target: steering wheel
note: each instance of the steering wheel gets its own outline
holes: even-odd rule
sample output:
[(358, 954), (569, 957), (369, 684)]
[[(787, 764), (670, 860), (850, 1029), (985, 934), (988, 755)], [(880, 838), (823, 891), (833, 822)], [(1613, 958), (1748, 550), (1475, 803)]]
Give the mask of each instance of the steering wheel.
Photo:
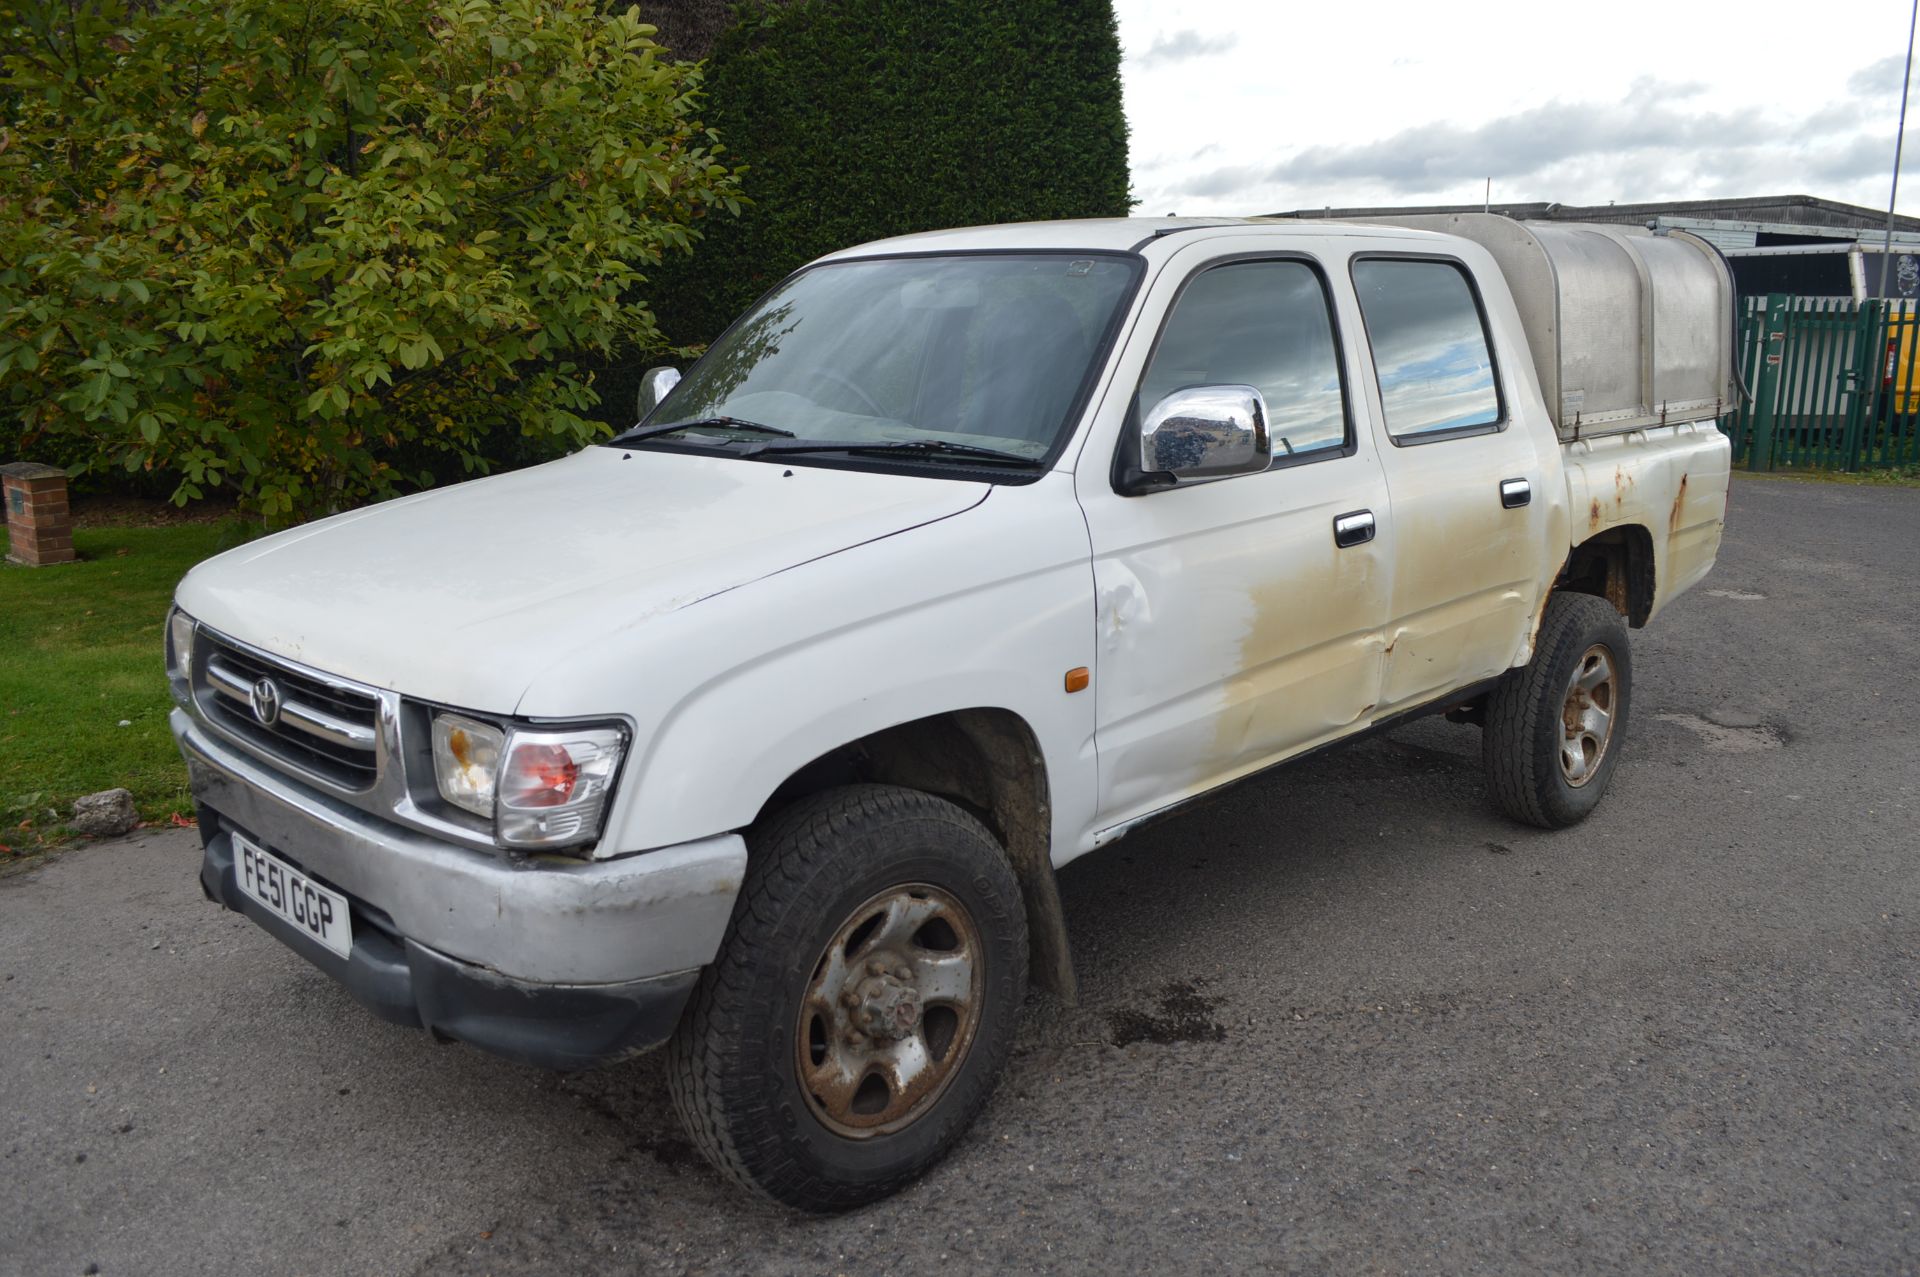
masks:
[(851, 393), (876, 417), (887, 417), (891, 415), (878, 405), (864, 389), (843, 374), (833, 369), (817, 365), (809, 365), (806, 371), (809, 377), (831, 384)]

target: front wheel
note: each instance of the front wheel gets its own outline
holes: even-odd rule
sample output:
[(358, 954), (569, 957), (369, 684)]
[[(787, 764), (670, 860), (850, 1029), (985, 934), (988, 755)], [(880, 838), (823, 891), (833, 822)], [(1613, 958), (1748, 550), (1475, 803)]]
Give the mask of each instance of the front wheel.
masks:
[(1619, 613), (1606, 600), (1590, 595), (1563, 592), (1549, 598), (1531, 662), (1523, 668), (1509, 672), (1489, 697), (1484, 716), (1483, 759), (1490, 794), (1499, 808), (1513, 819), (1545, 828), (1562, 828), (1582, 821), (1600, 802), (1617, 763), (1631, 700), (1631, 658), (1626, 627)]
[(1027, 927), (1019, 885), (1000, 846), (977, 820), (951, 803), (914, 790), (859, 784), (802, 799), (753, 831), (747, 877), (717, 958), (705, 971), (668, 1052), (670, 1089), (695, 1145), (724, 1173), (777, 1201), (809, 1211), (842, 1210), (893, 1193), (934, 1163), (964, 1132), (991, 1092), (1008, 1054), (1026, 985)]

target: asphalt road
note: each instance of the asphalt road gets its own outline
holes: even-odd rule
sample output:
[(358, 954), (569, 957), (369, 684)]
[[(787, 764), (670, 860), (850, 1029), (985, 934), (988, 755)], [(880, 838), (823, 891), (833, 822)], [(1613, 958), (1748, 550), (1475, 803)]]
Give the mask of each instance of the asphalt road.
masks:
[(1719, 570), (1636, 639), (1635, 721), (1610, 797), (1589, 823), (1553, 836), (1506, 824), (1483, 803), (1474, 730), (1430, 721), (1253, 785), (1069, 867), (1061, 881), (1086, 995), (1075, 1009), (1034, 997), (1006, 1083), (954, 1157), (898, 1198), (839, 1218), (803, 1218), (743, 1197), (703, 1166), (674, 1125), (657, 1061), (562, 1079), (378, 1023), (263, 933), (199, 900), (192, 839), (180, 832), (81, 850), (0, 885), (0, 1270), (11, 1273), (1105, 1272), (1266, 1269), (1311, 1272), (1913, 1272), (1920, 1269), (1920, 1143), (1915, 1051), (1920, 1035), (1920, 697), (1912, 671), (1920, 620), (1920, 491), (1741, 480)]

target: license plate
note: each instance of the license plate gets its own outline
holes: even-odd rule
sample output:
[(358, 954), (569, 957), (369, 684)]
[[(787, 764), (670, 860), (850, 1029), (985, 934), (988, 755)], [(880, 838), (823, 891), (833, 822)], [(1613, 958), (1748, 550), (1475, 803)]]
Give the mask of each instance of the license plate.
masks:
[(318, 884), (282, 860), (237, 834), (233, 836), (236, 876), (243, 892), (342, 958), (350, 955), (352, 941), (349, 905), (345, 897)]

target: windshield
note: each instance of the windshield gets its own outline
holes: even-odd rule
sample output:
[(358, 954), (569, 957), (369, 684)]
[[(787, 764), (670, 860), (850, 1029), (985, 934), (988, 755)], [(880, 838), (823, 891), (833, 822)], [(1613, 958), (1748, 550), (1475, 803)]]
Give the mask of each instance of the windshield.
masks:
[(1138, 266), (1131, 258), (1069, 254), (900, 258), (834, 263), (799, 273), (772, 292), (722, 338), (647, 419), (651, 430), (676, 422), (703, 423), (674, 439), (769, 445), (765, 436), (776, 432), (796, 437), (778, 442), (783, 453), (811, 450), (813, 445), (927, 444), (926, 451), (893, 448), (925, 458), (953, 460), (968, 449), (990, 449), (1037, 463), (1051, 451)]

